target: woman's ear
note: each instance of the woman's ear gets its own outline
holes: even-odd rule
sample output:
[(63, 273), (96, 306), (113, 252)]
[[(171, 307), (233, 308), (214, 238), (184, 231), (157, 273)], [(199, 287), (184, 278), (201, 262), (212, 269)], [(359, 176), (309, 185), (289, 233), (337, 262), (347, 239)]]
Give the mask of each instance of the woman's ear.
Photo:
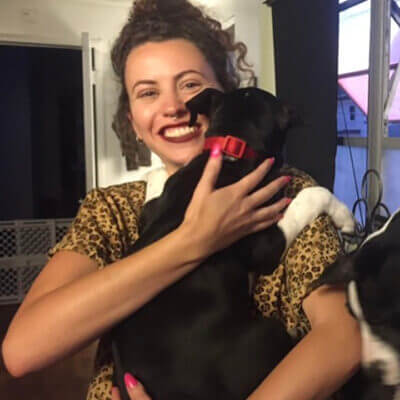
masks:
[(137, 139), (141, 141), (142, 141), (142, 137), (141, 136), (138, 132), (139, 131), (135, 128), (135, 124), (132, 115), (130, 111), (129, 110), (126, 114), (127, 118), (128, 119), (135, 134)]

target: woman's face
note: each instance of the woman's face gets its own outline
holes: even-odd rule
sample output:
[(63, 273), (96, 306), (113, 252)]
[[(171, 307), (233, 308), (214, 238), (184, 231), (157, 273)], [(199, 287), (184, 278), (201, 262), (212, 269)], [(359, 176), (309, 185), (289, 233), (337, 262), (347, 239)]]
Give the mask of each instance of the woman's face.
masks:
[(202, 151), (204, 140), (204, 134), (208, 127), (208, 119), (200, 114), (195, 127), (189, 127), (190, 114), (184, 103), (207, 87), (212, 87), (221, 89), (214, 72), (199, 49), (189, 41), (182, 39), (175, 39), (161, 42), (149, 42), (139, 46), (131, 51), (126, 61), (125, 82), (128, 92), (130, 107), (130, 113), (129, 117), (133, 128), (139, 138), (155, 153), (159, 156), (164, 163), (169, 174), (173, 173), (192, 159)]

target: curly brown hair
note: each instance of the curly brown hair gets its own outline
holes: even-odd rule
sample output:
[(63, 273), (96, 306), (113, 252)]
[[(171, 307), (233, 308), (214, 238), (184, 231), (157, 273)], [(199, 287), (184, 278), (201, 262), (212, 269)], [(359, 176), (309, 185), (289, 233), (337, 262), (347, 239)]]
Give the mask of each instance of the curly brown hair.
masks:
[(129, 99), (124, 80), (126, 63), (127, 58), (131, 50), (147, 42), (160, 42), (173, 39), (185, 39), (193, 43), (203, 54), (213, 69), (222, 88), (226, 91), (230, 91), (238, 87), (241, 80), (239, 71), (250, 73), (250, 82), (255, 82), (254, 74), (246, 60), (247, 48), (244, 43), (239, 42), (235, 43), (231, 35), (222, 29), (221, 23), (207, 15), (200, 8), (193, 5), (188, 0), (136, 0), (130, 12), (128, 20), (122, 29), (112, 48), (111, 59), (114, 71), (121, 86), (117, 110), (113, 120), (112, 126), (120, 141), (122, 152), (126, 159), (128, 170), (136, 169), (142, 165), (151, 165), (150, 153), (143, 143), (138, 141), (128, 118), (129, 106)]

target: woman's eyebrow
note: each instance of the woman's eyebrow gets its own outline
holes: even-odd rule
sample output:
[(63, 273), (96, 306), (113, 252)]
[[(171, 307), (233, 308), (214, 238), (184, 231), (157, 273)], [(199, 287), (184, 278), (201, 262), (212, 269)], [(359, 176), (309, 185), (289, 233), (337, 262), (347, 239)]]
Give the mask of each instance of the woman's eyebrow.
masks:
[(145, 84), (152, 85), (156, 84), (156, 81), (152, 80), (140, 80), (136, 82), (135, 83), (132, 87), (131, 92), (132, 93), (133, 93), (137, 86), (142, 85), (140, 84)]
[[(185, 70), (175, 75), (173, 79), (176, 81), (180, 80), (181, 78), (187, 74), (192, 73), (198, 74), (204, 78), (205, 78), (204, 74), (199, 71), (190, 69), (191, 70)], [(144, 84), (150, 85), (154, 85), (158, 83), (154, 80), (139, 80), (132, 86), (131, 93), (133, 93), (137, 86)]]
[(203, 76), (201, 77), (206, 77), (200, 71), (196, 70), (195, 70), (189, 69), (191, 70), (185, 70), (177, 74), (174, 79), (176, 80), (176, 81), (180, 79), (185, 75), (190, 73), (194, 73)]

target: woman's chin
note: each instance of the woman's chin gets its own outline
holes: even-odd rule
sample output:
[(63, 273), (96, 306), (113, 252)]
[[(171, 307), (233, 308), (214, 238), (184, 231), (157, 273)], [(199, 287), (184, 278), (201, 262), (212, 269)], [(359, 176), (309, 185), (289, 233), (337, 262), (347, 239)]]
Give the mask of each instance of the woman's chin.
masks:
[[(176, 172), (179, 169), (187, 165), (196, 157), (201, 153), (201, 149), (200, 151), (192, 152), (178, 159), (176, 158), (168, 160), (169, 161), (165, 160), (164, 163), (166, 167), (169, 174)], [(172, 171), (174, 172), (169, 172)]]

